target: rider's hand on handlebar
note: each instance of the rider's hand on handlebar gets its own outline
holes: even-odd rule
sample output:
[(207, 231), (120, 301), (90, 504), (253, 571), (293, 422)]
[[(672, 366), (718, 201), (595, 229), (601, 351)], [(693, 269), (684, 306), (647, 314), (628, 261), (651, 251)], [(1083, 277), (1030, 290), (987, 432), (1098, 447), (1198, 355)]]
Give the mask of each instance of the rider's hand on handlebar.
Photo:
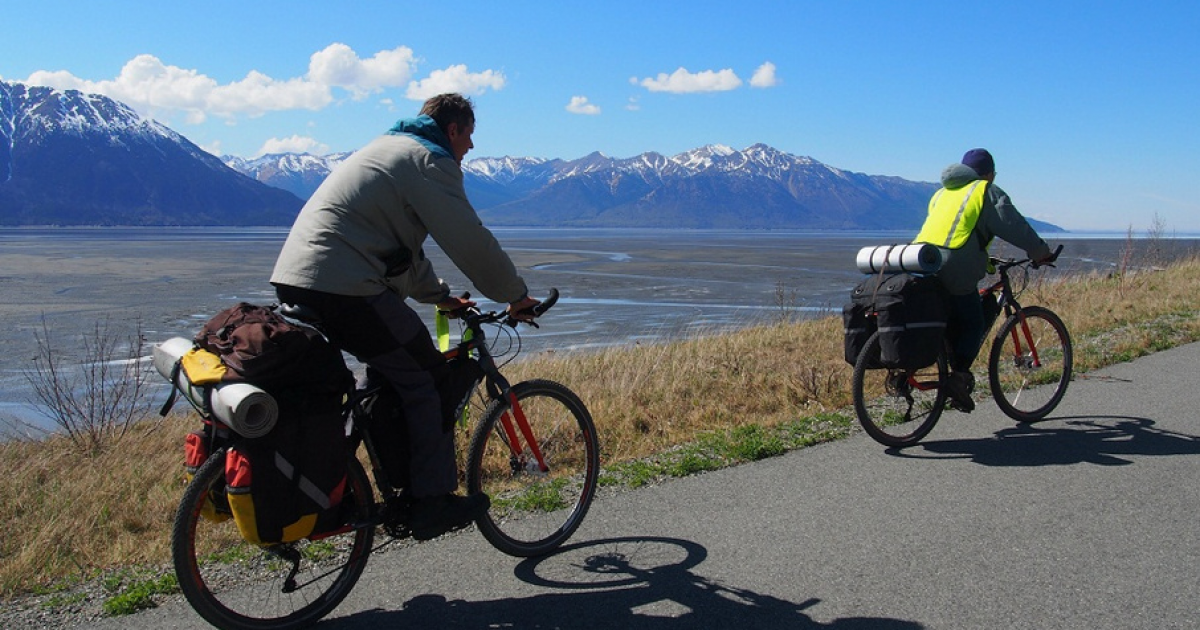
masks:
[(533, 311), (534, 307), (541, 303), (541, 301), (528, 296), (510, 304), (507, 309), (507, 313), (512, 320), (528, 323), (533, 322), (536, 317)]
[(461, 297), (451, 296), (437, 303), (437, 308), (446, 313), (448, 318), (455, 319), (465, 309), (476, 306), (475, 302), (469, 299), (469, 294), (465, 294)]
[(1052, 265), (1057, 259), (1063, 248), (1064, 247), (1060, 244), (1056, 249), (1046, 256), (1038, 260), (1032, 262), (1032, 266), (1035, 268), (1046, 265), (1054, 266)]

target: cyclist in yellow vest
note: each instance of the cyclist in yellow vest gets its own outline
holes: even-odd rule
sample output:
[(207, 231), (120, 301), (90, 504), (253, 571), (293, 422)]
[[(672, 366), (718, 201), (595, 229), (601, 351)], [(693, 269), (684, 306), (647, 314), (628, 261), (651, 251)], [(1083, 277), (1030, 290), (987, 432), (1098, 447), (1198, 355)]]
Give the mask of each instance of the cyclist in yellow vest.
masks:
[(943, 256), (943, 265), (937, 275), (950, 294), (948, 331), (953, 347), (949, 394), (956, 407), (968, 413), (975, 407), (970, 394), (975, 383), (970, 370), (986, 331), (986, 324), (978, 289), (979, 281), (987, 274), (988, 262), (987, 247), (993, 238), (998, 237), (1024, 250), (1030, 259), (1042, 260), (1050, 256), (1051, 250), (1015, 207), (1007, 194), (994, 183), (996, 172), (993, 156), (985, 149), (973, 149), (965, 153), (961, 162), (946, 167), (940, 176), (943, 187), (932, 196), (926, 221), (914, 242), (937, 245)]

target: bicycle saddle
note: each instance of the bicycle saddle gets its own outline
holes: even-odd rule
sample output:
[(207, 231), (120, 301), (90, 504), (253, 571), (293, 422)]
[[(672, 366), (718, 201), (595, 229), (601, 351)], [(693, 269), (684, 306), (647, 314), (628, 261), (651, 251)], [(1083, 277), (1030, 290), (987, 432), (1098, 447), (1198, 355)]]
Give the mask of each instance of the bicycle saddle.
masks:
[(321, 318), (318, 312), (314, 309), (308, 306), (300, 304), (290, 304), (286, 303), (280, 305), (278, 309), (279, 314), (314, 326), (321, 324)]

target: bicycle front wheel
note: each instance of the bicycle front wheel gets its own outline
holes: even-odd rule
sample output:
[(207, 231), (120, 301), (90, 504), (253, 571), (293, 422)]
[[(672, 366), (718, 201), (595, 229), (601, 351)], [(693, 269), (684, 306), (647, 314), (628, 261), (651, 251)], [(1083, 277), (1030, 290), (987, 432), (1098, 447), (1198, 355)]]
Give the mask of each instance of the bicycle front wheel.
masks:
[(946, 402), (946, 392), (943, 386), (948, 375), (947, 355), (944, 349), (932, 365), (918, 369), (876, 369), (880, 364), (880, 348), (879, 333), (875, 333), (870, 338), (859, 355), (853, 372), (852, 393), (856, 415), (865, 432), (881, 444), (892, 447), (904, 447), (916, 444), (930, 432), (939, 419)]
[[(367, 525), (316, 540), (306, 540), (266, 548), (244, 541), (231, 518), (216, 522), (209, 517), (214, 500), (219, 514), (222, 510), (225, 454), (223, 450), (212, 455), (200, 468), (184, 493), (173, 527), (172, 554), (179, 587), (192, 607), (204, 619), (218, 628), (242, 630), (276, 630), (309, 626), (330, 612), (346, 597), (362, 573), (371, 550), (375, 527)], [(353, 498), (352, 514), (347, 514), (349, 522), (369, 523), (373, 497), (361, 464), (351, 458), (348, 473), (348, 486)], [(289, 585), (289, 575), (293, 567), (298, 570)]]
[(545, 380), (534, 380), (517, 384), (511, 389), (517, 404), (507, 397), (491, 401), (472, 437), (469, 450), (467, 480), (469, 492), (485, 492), (492, 499), (489, 511), (477, 521), (478, 527), (490, 543), (502, 552), (519, 557), (532, 557), (549, 553), (568, 539), (580, 525), (588, 510), (595, 493), (600, 463), (598, 439), (591, 416), (580, 399), (562, 384)]
[(1000, 409), (1007, 415), (1020, 422), (1031, 422), (1042, 419), (1054, 409), (1063, 398), (1073, 370), (1073, 349), (1068, 330), (1060, 318), (1050, 310), (1032, 305), (1022, 309), (1007, 319), (999, 330), (992, 346), (988, 362), (989, 381), (993, 397)]

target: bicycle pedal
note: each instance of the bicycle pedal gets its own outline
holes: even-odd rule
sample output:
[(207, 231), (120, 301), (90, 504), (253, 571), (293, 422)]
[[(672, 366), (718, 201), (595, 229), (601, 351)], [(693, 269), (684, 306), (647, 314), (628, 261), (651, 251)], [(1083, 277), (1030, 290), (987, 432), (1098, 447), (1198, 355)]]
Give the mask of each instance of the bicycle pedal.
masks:
[(413, 537), (411, 530), (404, 523), (385, 523), (383, 526), (384, 531), (391, 537), (398, 540)]
[(945, 403), (945, 407), (962, 413), (969, 414), (974, 410), (975, 406), (972, 400), (969, 405), (966, 405), (962, 402), (952, 399), (948, 399)]

